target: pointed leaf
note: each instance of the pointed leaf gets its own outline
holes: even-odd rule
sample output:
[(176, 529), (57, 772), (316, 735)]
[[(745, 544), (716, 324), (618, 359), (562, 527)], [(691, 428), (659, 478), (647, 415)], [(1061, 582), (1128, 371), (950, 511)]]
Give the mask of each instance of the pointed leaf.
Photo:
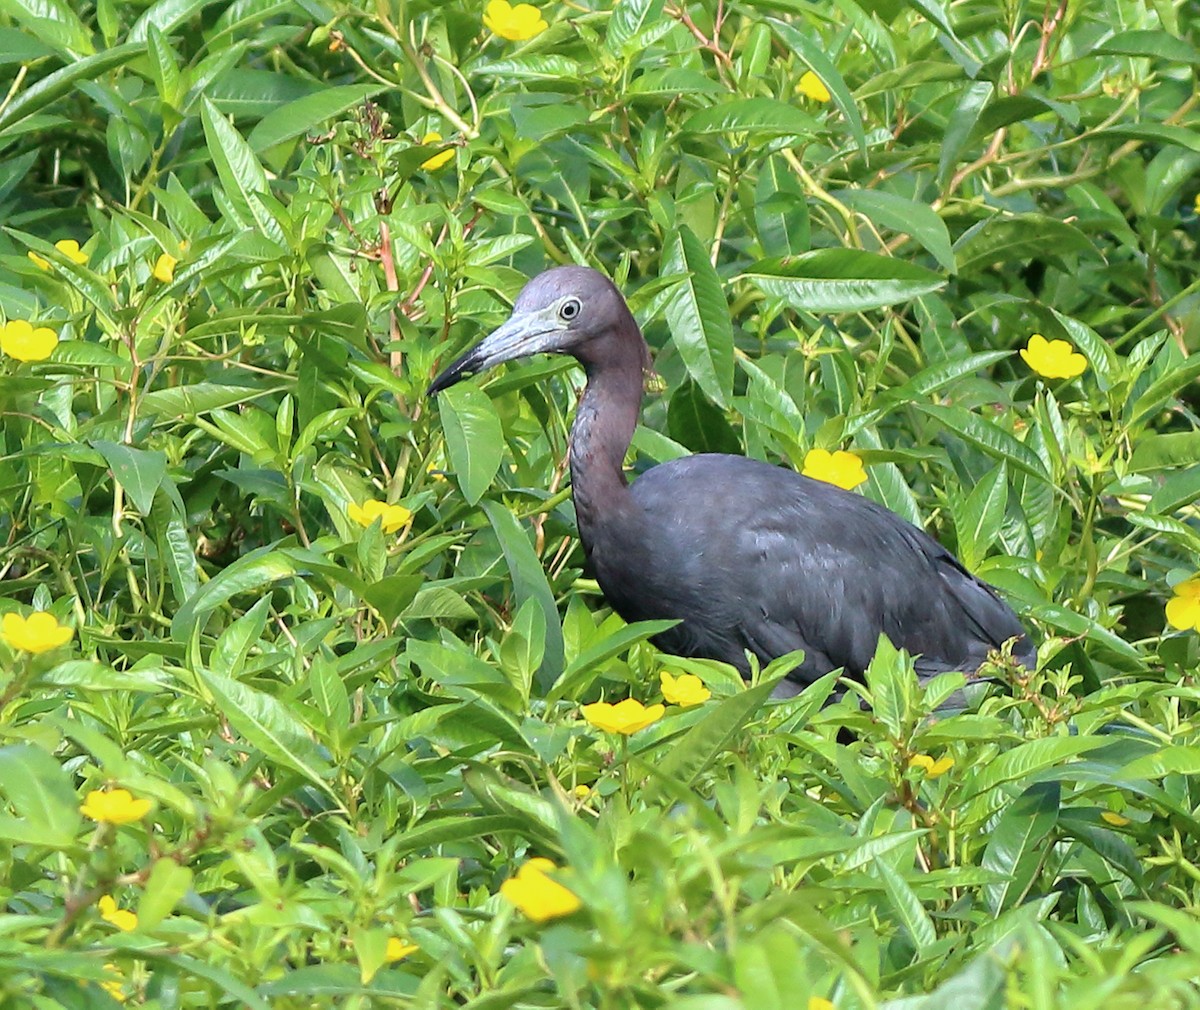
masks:
[(681, 226), (671, 239), (665, 254), (664, 274), (684, 275), (672, 290), (672, 297), (664, 309), (674, 343), (689, 373), (714, 403), (727, 407), (733, 384), (733, 333), (728, 307), (720, 280), (702, 244), (686, 226)]

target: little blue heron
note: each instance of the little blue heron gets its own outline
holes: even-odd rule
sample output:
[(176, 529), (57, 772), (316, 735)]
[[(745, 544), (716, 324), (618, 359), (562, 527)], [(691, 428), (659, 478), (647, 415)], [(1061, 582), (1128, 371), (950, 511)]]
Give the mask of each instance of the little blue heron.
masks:
[(664, 461), (628, 484), (622, 467), (640, 412), (649, 349), (621, 294), (605, 276), (588, 268), (564, 265), (538, 275), (521, 290), (509, 320), (442, 372), (429, 387), (430, 395), (500, 363), (544, 352), (570, 354), (583, 365), (587, 379), (571, 432), (570, 467), (579, 535), (593, 573), (608, 602), (627, 621), (676, 618), (681, 623), (652, 639), (666, 653), (725, 661), (747, 674), (749, 651), (763, 663), (798, 649), (805, 659), (788, 677), (802, 685), (838, 667), (859, 678), (874, 655), (880, 632), (913, 655), (922, 678), (944, 671), (973, 672), (1008, 640), (1016, 640), (1012, 656), (1031, 667), (1036, 654), (1019, 620), (991, 587), (972, 575), (942, 545), (886, 508), (862, 496), (766, 462), (728, 454), (700, 454)]

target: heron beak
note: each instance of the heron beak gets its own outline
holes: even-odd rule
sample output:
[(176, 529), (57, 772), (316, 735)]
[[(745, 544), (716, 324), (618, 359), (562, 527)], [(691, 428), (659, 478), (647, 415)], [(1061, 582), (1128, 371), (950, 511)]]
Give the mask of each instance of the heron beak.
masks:
[(431, 396), (455, 384), (466, 376), (481, 373), (501, 363), (539, 353), (556, 351), (564, 329), (553, 310), (515, 314), (473, 348), (461, 356), (432, 381), (426, 393)]

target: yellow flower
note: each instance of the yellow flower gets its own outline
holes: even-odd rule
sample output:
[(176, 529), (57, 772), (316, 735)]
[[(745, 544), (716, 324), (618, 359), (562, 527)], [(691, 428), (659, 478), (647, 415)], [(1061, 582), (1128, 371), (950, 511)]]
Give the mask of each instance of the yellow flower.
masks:
[(918, 767), (924, 769), (927, 778), (931, 779), (939, 777), (947, 772), (955, 763), (954, 757), (948, 755), (936, 760), (926, 754), (916, 754), (909, 759), (909, 767)]
[[(434, 155), (421, 163), (420, 168), (429, 171), (434, 171), (442, 167), (452, 160), (454, 156), (454, 150), (451, 148)], [(440, 143), (443, 139), (440, 133), (430, 131), (424, 135), (420, 142), (422, 146)]]
[(833, 1002), (825, 998), (817, 996), (810, 996), (808, 1003), (808, 1010), (835, 1010), (835, 1006)]
[(86, 264), (88, 260), (88, 255), (81, 250), (78, 242), (74, 240), (61, 240), (55, 243), (55, 248), (78, 265)]
[(1109, 824), (1118, 827), (1126, 826), (1131, 823), (1130, 819), (1112, 811), (1104, 810), (1100, 815), (1103, 820)]
[(1075, 352), (1071, 344), (1064, 340), (1047, 341), (1041, 334), (1032, 334), (1026, 347), (1020, 351), (1020, 355), (1033, 370), (1043, 377), (1057, 379), (1073, 378), (1083, 373), (1088, 365), (1086, 359), (1082, 354)]
[(660, 681), (662, 693), (667, 702), (685, 707), (701, 704), (711, 698), (711, 692), (696, 675), (683, 673), (677, 677), (663, 670), (660, 674)]
[(41, 361), (50, 357), (59, 340), (58, 334), (52, 329), (45, 327), (34, 328), (27, 320), (11, 320), (0, 329), (0, 349), (5, 354), (22, 362)]
[(813, 71), (806, 71), (800, 78), (795, 87), (795, 92), (818, 102), (825, 103), (831, 101), (831, 94), (821, 79)]
[(1173, 587), (1174, 596), (1166, 605), (1166, 619), (1169, 625), (1180, 630), (1191, 630), (1200, 631), (1200, 575), (1195, 575)]
[(812, 449), (806, 454), (802, 471), (803, 476), (833, 484), (846, 490), (852, 490), (867, 479), (862, 459), (852, 452), (840, 450), (833, 452), (823, 449)]
[(420, 949), (418, 945), (407, 942), (397, 937), (388, 937), (385, 956), (385, 962), (390, 963), (401, 960)]
[(575, 798), (581, 801), (586, 800), (592, 793), (593, 787), (583, 784), (577, 784), (572, 791)]
[(581, 710), (587, 722), (593, 726), (607, 732), (630, 735), (652, 724), (662, 718), (666, 708), (662, 703), (646, 706), (634, 699), (627, 699), (614, 705), (606, 702), (599, 702), (583, 706)]
[(534, 37), (547, 29), (548, 25), (537, 8), (527, 3), (518, 3), (515, 7), (505, 0), (489, 0), (483, 19), (484, 25), (495, 34), (510, 41), (524, 41)]
[(535, 858), (526, 862), (518, 871), (516, 876), (504, 881), (500, 888), (500, 894), (529, 918), (539, 923), (569, 915), (581, 908), (581, 901), (573, 892), (547, 875), (558, 868), (550, 859)]
[(393, 533), (405, 526), (411, 520), (412, 512), (403, 506), (370, 499), (360, 505), (351, 503), (348, 508), (348, 515), (355, 522), (364, 527), (370, 527), (376, 519), (380, 519), (383, 533)]
[(36, 611), (27, 618), (17, 613), (6, 613), (0, 621), (0, 635), (8, 646), (14, 649), (39, 654), (62, 646), (72, 638), (74, 631), (68, 626), (59, 625), (55, 617), (48, 612)]
[(163, 283), (169, 283), (173, 281), (174, 269), (178, 262), (178, 259), (166, 253), (162, 253), (157, 259), (152, 270), (153, 277)]
[(133, 823), (144, 817), (152, 807), (152, 802), (147, 799), (135, 799), (127, 789), (90, 790), (79, 811), (94, 821), (119, 825)]
[[(77, 264), (82, 265), (88, 261), (88, 254), (82, 252), (77, 241), (65, 239), (55, 243), (55, 248), (65, 256)], [(30, 250), (26, 255), (42, 270), (49, 271), (52, 265), (49, 261)]]
[(138, 919), (136, 913), (126, 909), (119, 908), (114, 898), (106, 895), (99, 899), (98, 908), (102, 918), (122, 931), (131, 931), (137, 929)]
[(117, 966), (112, 964), (104, 964), (104, 970), (117, 977), (112, 980), (99, 981), (99, 986), (112, 998), (118, 1002), (123, 1003), (128, 999), (123, 990), (124, 978)]
[(436, 462), (430, 462), (427, 467), (427, 474), (431, 476), (435, 481), (440, 481), (444, 482), (447, 479), (444, 472)]

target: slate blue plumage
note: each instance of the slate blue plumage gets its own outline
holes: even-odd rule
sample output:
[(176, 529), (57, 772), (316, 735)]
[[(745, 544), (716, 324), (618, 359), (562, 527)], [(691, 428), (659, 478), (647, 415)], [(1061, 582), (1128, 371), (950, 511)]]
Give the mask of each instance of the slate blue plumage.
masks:
[(610, 604), (625, 620), (680, 619), (679, 625), (653, 639), (664, 652), (722, 660), (747, 672), (746, 649), (765, 662), (799, 648), (806, 659), (789, 677), (802, 685), (837, 667), (859, 677), (873, 655), (880, 632), (916, 656), (919, 674), (977, 669), (991, 651), (1016, 638), (1015, 658), (1032, 667), (1036, 654), (1018, 618), (989, 585), (974, 577), (939, 543), (887, 509), (859, 495), (764, 462), (734, 455), (700, 454), (659, 464), (628, 484), (622, 467), (639, 415), (649, 351), (620, 293), (605, 276), (587, 268), (568, 266), (547, 270), (524, 286), (509, 320), (441, 373), (430, 386), (430, 394), (502, 362), (545, 352), (571, 354), (583, 364), (588, 380), (573, 425), (569, 462), (580, 538), (595, 577)]

